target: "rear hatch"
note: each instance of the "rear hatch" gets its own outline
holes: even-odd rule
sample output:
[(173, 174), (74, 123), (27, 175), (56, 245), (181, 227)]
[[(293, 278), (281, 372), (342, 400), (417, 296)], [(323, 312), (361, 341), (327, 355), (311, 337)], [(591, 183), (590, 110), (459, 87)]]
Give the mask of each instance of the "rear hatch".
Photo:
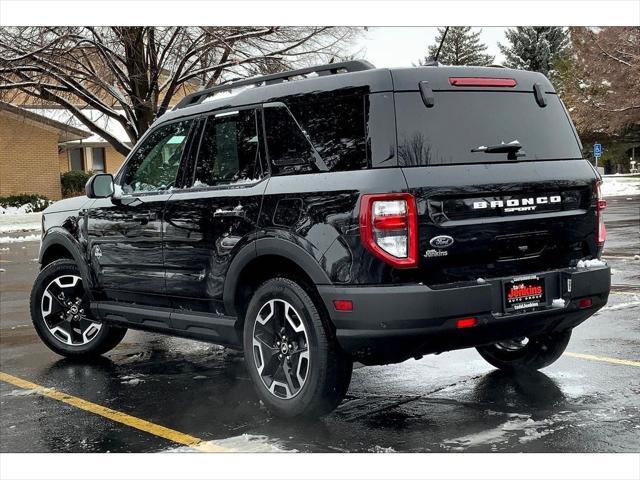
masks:
[(597, 229), (595, 185), (596, 175), (589, 163), (581, 158), (579, 141), (564, 106), (545, 77), (538, 74), (501, 69), (461, 69), (436, 67), (429, 69), (417, 69), (394, 75), (397, 126), (398, 156), (411, 193), (415, 196), (418, 217), (420, 281), (432, 286), (500, 277), (517, 276), (570, 266), (583, 257), (597, 255), (596, 235)]

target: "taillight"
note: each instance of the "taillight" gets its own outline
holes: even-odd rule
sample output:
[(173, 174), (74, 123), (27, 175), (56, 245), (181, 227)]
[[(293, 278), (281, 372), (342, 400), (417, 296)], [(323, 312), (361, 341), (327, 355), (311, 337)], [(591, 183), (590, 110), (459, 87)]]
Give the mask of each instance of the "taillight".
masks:
[(363, 245), (375, 255), (382, 260), (396, 268), (412, 268), (417, 266), (418, 247), (417, 240), (417, 216), (415, 198), (409, 193), (395, 193), (393, 194), (366, 194), (361, 196), (360, 213), (360, 232)]
[(603, 247), (606, 240), (606, 229), (603, 217), (603, 212), (607, 205), (606, 200), (602, 196), (601, 190), (601, 186), (602, 182), (598, 181), (596, 184), (597, 195), (596, 214), (597, 221), (598, 227), (596, 240), (598, 247)]
[(512, 78), (501, 78), (479, 77), (449, 77), (449, 81), (450, 85), (460, 87), (515, 87), (517, 84), (516, 80)]

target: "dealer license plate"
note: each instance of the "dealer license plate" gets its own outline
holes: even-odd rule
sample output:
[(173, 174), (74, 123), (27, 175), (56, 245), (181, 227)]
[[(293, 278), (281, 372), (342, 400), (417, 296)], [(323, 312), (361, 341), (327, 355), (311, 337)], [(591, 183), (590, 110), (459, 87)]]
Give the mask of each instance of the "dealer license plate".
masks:
[(513, 280), (504, 282), (504, 297), (505, 311), (510, 313), (519, 312), (525, 312), (546, 307), (546, 295), (544, 278), (533, 276), (531, 277), (524, 277), (514, 278)]

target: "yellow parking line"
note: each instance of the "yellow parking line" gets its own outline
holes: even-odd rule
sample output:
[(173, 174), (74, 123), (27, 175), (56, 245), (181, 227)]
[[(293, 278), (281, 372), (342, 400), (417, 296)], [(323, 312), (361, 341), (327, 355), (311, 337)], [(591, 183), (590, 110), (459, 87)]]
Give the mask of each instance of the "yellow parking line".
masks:
[(0, 380), (23, 389), (32, 390), (41, 395), (64, 403), (122, 424), (167, 440), (199, 450), (210, 452), (229, 452), (234, 451), (209, 441), (205, 442), (199, 438), (123, 413), (56, 390), (52, 388), (48, 388), (0, 371)]
[(598, 356), (587, 354), (569, 352), (565, 352), (564, 355), (575, 358), (609, 363), (630, 366), (640, 367), (640, 361), (634, 361), (630, 360), (607, 357)]

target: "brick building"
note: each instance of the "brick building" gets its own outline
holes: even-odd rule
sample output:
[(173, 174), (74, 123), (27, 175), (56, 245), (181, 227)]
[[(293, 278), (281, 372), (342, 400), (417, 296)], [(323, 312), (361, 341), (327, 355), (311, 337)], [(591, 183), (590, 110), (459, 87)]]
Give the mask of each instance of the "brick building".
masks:
[[(18, 92), (13, 97), (14, 104), (0, 102), (0, 178), (0, 197), (23, 193), (33, 193), (43, 195), (52, 200), (61, 199), (60, 174), (73, 170), (82, 170), (88, 172), (99, 172), (116, 173), (126, 158), (100, 136), (92, 133), (68, 110), (55, 104), (33, 103), (29, 97)], [(97, 110), (78, 106), (86, 117), (123, 143), (131, 147), (130, 139), (121, 124)], [(200, 86), (195, 82), (190, 82), (174, 93), (170, 106), (180, 101), (185, 94), (193, 92)]]
[(25, 193), (33, 193), (43, 195), (54, 200), (61, 198), (59, 154), (61, 144), (68, 142), (78, 142), (90, 137), (90, 133), (81, 129), (6, 103), (0, 102), (0, 197)]

